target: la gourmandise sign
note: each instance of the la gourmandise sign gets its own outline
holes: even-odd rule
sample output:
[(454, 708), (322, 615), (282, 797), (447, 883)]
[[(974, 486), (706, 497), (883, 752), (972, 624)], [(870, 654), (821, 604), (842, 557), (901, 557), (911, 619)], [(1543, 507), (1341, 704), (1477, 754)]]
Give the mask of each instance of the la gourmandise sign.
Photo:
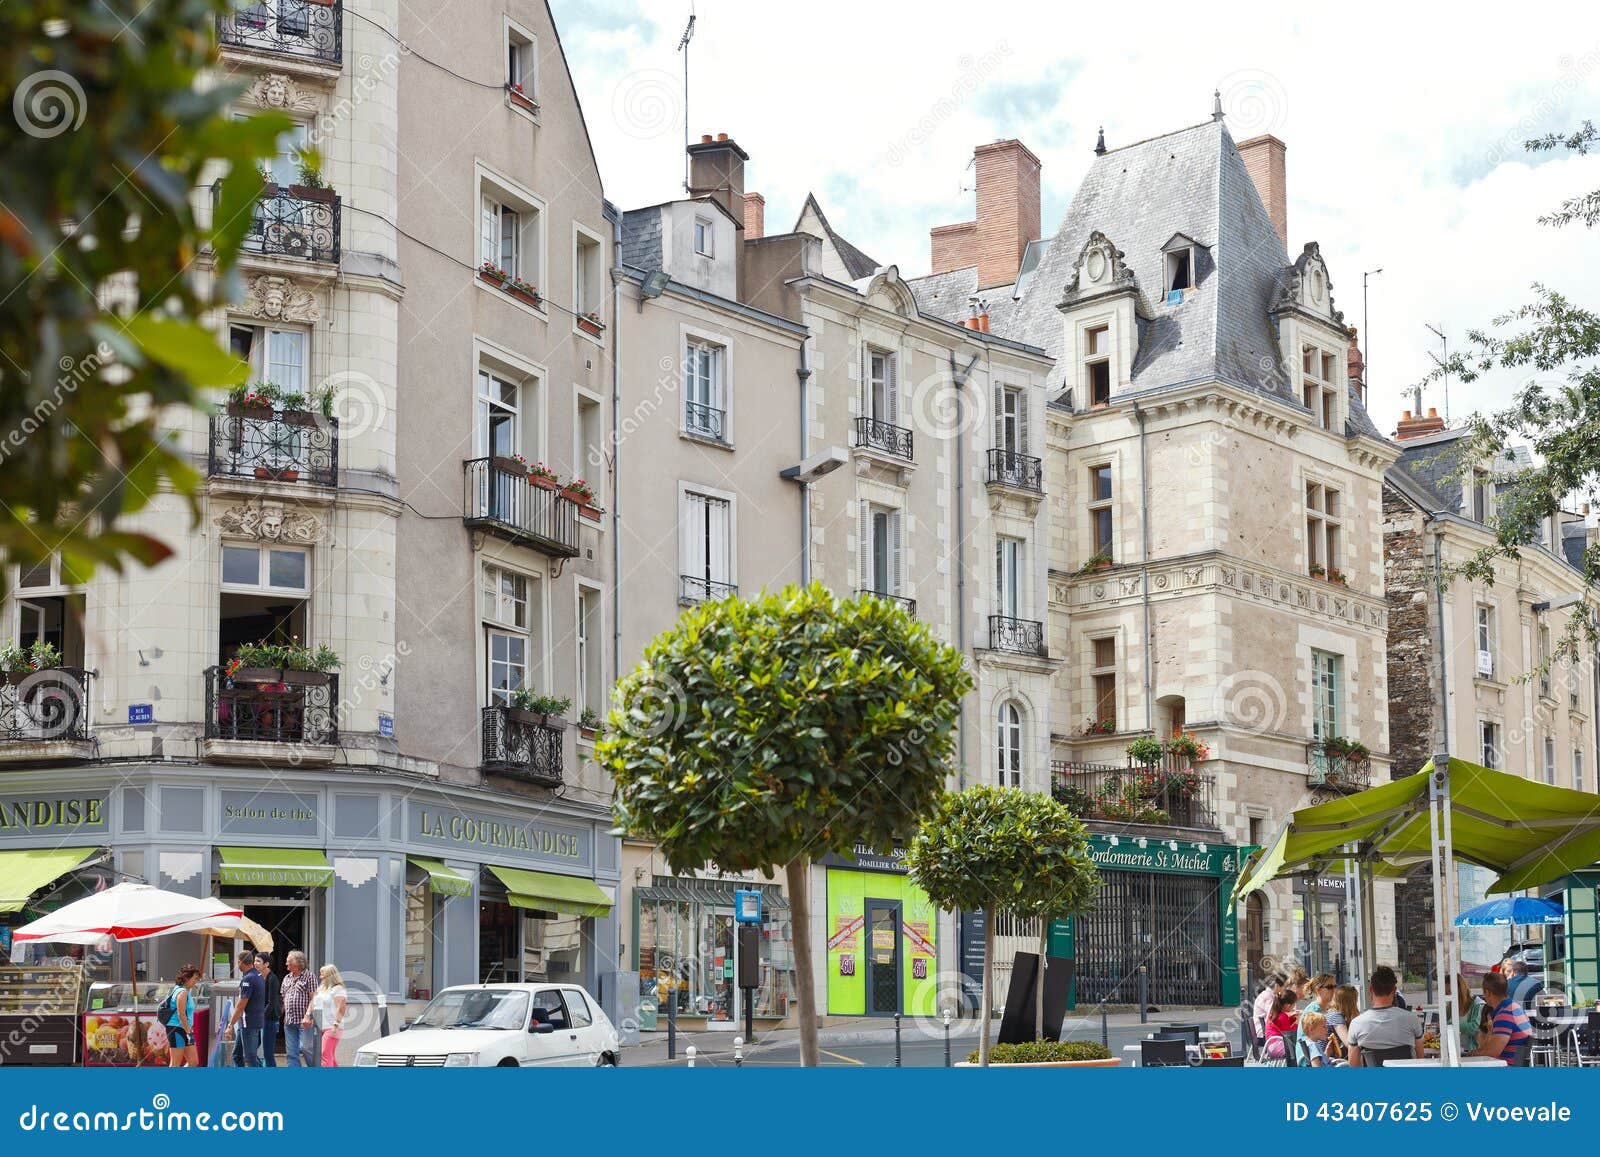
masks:
[(102, 830), (106, 827), (106, 796), (102, 794), (88, 797), (0, 797), (0, 833), (13, 832), (27, 833), (80, 828)]
[(470, 845), (527, 852), (558, 858), (581, 859), (583, 851), (579, 833), (554, 830), (528, 823), (521, 823), (417, 807), (413, 809), (416, 835), (420, 838), (455, 845)]

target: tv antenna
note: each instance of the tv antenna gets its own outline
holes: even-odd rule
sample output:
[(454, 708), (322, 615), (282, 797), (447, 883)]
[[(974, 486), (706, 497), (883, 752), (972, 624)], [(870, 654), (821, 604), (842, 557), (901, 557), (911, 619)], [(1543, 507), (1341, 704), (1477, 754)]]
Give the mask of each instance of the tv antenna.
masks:
[[(1447, 425), (1450, 419), (1449, 401), (1448, 340), (1447, 334), (1441, 325), (1437, 327), (1430, 323), (1424, 323), (1425, 327), (1440, 339), (1441, 345), (1441, 354), (1437, 356), (1430, 353), (1430, 358), (1441, 372), (1443, 384), (1444, 415)], [(1419, 386), (1418, 401), (1418, 412), (1420, 416), (1420, 388)]]
[(694, 33), (697, 19), (693, 3), (691, 3), (691, 12), (677, 48), (683, 54), (684, 79), (684, 160), (685, 167), (684, 188), (686, 193), (690, 191), (690, 159), (687, 151), (689, 144), (689, 54), (688, 49)]

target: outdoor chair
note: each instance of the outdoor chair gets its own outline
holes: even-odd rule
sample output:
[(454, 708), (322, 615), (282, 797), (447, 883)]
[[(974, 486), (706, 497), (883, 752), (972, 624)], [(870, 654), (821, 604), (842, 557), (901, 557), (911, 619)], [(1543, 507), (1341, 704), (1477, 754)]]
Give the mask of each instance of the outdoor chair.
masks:
[(1533, 1041), (1530, 1037), (1525, 1039), (1517, 1046), (1513, 1059), (1510, 1063), (1510, 1067), (1529, 1067)]
[(1571, 1036), (1575, 1062), (1578, 1067), (1600, 1067), (1600, 1027), (1594, 1014), (1591, 1014), (1588, 1025), (1573, 1029)]
[(1226, 1067), (1237, 1068), (1244, 1067), (1246, 1059), (1243, 1055), (1214, 1058), (1206, 1058), (1202, 1060), (1201, 1067)]
[(1171, 1024), (1161, 1026), (1159, 1030), (1160, 1035), (1169, 1036), (1182, 1036), (1187, 1038), (1189, 1043), (1198, 1047), (1201, 1042), (1199, 1035), (1209, 1027), (1203, 1024)]
[(1140, 1041), (1141, 1067), (1166, 1067), (1189, 1066), (1187, 1041), (1180, 1037), (1167, 1038), (1158, 1036)]
[(1263, 1059), (1262, 1052), (1262, 1042), (1256, 1033), (1253, 1016), (1247, 1011), (1241, 1022), (1242, 1033), (1243, 1055), (1248, 1058), (1259, 1060)]
[(1528, 1050), (1528, 1063), (1530, 1067), (1555, 1067), (1558, 1063), (1558, 1051), (1559, 1043), (1557, 1026), (1538, 1014), (1529, 1018), (1532, 1035), (1526, 1043)]
[(1366, 1067), (1384, 1067), (1389, 1061), (1413, 1058), (1416, 1054), (1411, 1046), (1401, 1045), (1380, 1049), (1361, 1049), (1361, 1057), (1362, 1065)]

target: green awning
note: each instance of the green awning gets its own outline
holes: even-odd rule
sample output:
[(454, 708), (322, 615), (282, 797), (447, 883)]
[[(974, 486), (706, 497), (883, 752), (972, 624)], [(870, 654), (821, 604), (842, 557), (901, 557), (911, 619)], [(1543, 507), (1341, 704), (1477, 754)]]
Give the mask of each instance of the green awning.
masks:
[(280, 849), (253, 847), (218, 847), (223, 862), (219, 877), (220, 885), (300, 886), (325, 887), (332, 884), (333, 870), (323, 851), (311, 849)]
[[(1487, 891), (1501, 895), (1549, 882), (1600, 860), (1600, 796), (1553, 786), (1452, 758), (1447, 772), (1454, 858), (1492, 870), (1499, 876)], [(1350, 847), (1381, 876), (1398, 877), (1430, 862), (1432, 851), (1428, 788), (1433, 769), (1431, 762), (1416, 774), (1347, 797), (1293, 812), (1276, 838), (1247, 869), (1234, 895), (1238, 900), (1280, 876), (1317, 873), (1351, 858)]]
[(430, 891), (442, 895), (463, 897), (470, 896), (472, 892), (471, 880), (437, 860), (414, 856), (409, 858), (410, 863), (425, 872), (429, 878)]
[(603, 890), (591, 880), (527, 870), (507, 868), (490, 865), (490, 870), (506, 887), (510, 904), (515, 907), (555, 912), (570, 915), (600, 917), (610, 913), (612, 903)]
[(15, 850), (0, 852), (0, 913), (21, 912), (33, 894), (79, 866), (85, 861), (99, 852), (99, 848), (64, 848), (58, 849)]

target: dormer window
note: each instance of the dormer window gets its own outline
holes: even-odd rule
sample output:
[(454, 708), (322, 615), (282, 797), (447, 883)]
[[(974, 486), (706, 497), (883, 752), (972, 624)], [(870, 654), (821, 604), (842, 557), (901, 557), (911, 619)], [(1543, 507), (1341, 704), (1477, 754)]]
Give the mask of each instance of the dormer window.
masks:
[(1487, 523), (1493, 514), (1493, 494), (1488, 471), (1475, 468), (1472, 472), (1471, 489), (1471, 518), (1480, 523)]
[(1166, 276), (1167, 298), (1169, 302), (1181, 301), (1183, 292), (1193, 287), (1193, 269), (1192, 250), (1186, 248), (1166, 253)]
[(1338, 365), (1336, 355), (1307, 344), (1302, 351), (1302, 400), (1322, 429), (1338, 431), (1341, 417), (1338, 402)]
[(1103, 325), (1089, 328), (1084, 334), (1084, 366), (1091, 406), (1103, 406), (1109, 404), (1111, 392), (1110, 341), (1109, 327)]
[(714, 232), (712, 222), (708, 219), (696, 217), (694, 224), (693, 244), (695, 254), (701, 256), (709, 258), (714, 256)]

